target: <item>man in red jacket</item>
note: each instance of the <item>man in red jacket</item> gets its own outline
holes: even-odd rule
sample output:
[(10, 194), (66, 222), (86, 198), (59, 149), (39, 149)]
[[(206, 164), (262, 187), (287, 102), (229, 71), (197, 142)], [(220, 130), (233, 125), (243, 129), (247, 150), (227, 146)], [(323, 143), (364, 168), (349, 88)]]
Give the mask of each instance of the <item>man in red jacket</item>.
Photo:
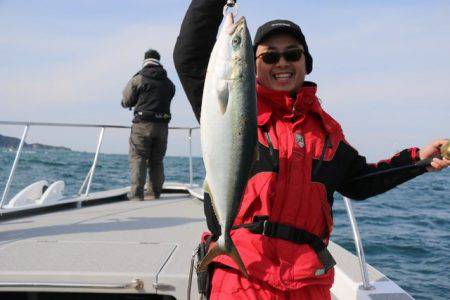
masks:
[[(258, 144), (259, 158), (254, 164), (231, 235), (250, 277), (244, 278), (235, 263), (227, 256), (216, 257), (212, 274), (210, 299), (331, 299), (330, 292), (334, 277), (334, 260), (326, 248), (333, 228), (332, 209), (334, 191), (354, 199), (365, 199), (384, 192), (425, 172), (424, 168), (404, 170), (357, 180), (357, 178), (371, 173), (407, 165), (436, 154), (440, 145), (447, 141), (439, 140), (421, 150), (417, 148), (405, 149), (390, 159), (374, 164), (368, 164), (363, 156), (348, 144), (339, 124), (323, 110), (316, 95), (317, 85), (304, 79), (312, 71), (313, 61), (304, 36), (299, 26), (287, 20), (275, 20), (262, 25), (257, 31), (254, 42), (256, 63), (258, 110)], [(200, 115), (202, 94), (207, 65), (221, 19), (224, 1), (210, 0), (193, 0), (184, 19), (174, 52), (175, 65), (188, 98), (198, 119)], [(213, 214), (209, 197), (205, 194), (205, 212), (209, 228), (213, 236), (220, 235), (221, 230)], [(450, 161), (435, 158), (428, 170), (439, 170), (448, 166)]]

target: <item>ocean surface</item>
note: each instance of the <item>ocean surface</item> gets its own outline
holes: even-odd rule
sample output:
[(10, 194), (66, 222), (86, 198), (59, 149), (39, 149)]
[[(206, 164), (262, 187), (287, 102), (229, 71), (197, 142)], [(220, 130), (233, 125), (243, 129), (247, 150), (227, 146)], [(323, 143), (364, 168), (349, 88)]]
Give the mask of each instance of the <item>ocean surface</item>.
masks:
[[(437, 173), (428, 173), (402, 185), (386, 193), (368, 200), (359, 202), (354, 201), (353, 206), (361, 233), (367, 261), (402, 287), (417, 299), (450, 299), (450, 169)], [(93, 153), (53, 150), (55, 151), (26, 151), (22, 154), (9, 195), (9, 199), (26, 186), (36, 181), (45, 179), (51, 183), (57, 180), (66, 181), (66, 195), (72, 195), (77, 193), (89, 169), (94, 157)], [(129, 185), (128, 159), (126, 155), (100, 154), (90, 191), (97, 191), (122, 187)], [(336, 193), (334, 208), (335, 229), (331, 239), (355, 254), (354, 245), (348, 219), (342, 197)], [(185, 157), (165, 157), (166, 181), (189, 182), (189, 159)], [(0, 190), (3, 191), (16, 153), (0, 149)], [(201, 185), (204, 177), (202, 158), (193, 158), (194, 182)]]

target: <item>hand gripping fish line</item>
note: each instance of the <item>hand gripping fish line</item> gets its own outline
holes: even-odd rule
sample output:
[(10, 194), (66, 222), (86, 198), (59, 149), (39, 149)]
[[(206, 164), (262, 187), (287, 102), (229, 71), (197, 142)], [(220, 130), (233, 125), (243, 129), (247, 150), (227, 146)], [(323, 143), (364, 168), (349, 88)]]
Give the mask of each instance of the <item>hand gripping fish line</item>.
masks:
[[(237, 16), (238, 12), (238, 6), (234, 0), (228, 0), (226, 4), (223, 9), (223, 14), (225, 17), (229, 14), (231, 14), (234, 19)], [(232, 11), (229, 13), (230, 10), (234, 10)]]

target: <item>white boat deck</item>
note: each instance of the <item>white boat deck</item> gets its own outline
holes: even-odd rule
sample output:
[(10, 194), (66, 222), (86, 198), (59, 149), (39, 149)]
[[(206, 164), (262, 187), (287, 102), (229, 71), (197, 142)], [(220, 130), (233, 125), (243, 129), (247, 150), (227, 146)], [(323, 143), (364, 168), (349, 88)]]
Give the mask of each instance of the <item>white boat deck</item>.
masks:
[[(206, 229), (202, 202), (188, 194), (176, 194), (164, 193), (160, 199), (140, 202), (120, 201), (78, 208), (74, 207), (54, 212), (17, 218), (7, 218), (0, 222), (0, 291), (28, 291), (65, 292), (163, 294), (172, 296), (178, 299), (186, 299), (191, 256), (199, 240), (200, 233)], [(357, 257), (332, 242), (330, 248), (337, 262), (335, 284), (332, 290), (334, 299), (388, 299), (395, 300), (412, 299), (409, 295), (378, 271), (369, 266), (369, 278), (376, 289), (371, 291), (360, 291), (361, 280)], [(197, 299), (196, 277), (192, 284), (192, 298)], [(189, 190), (202, 196), (200, 188)], [(139, 280), (138, 288), (133, 287), (132, 280)], [(190, 188), (184, 187), (187, 193)]]
[[(122, 284), (131, 283), (133, 279), (141, 279), (145, 287), (138, 292), (155, 293), (170, 289), (177, 294), (177, 299), (182, 299), (186, 296), (187, 284), (191, 255), (198, 241), (199, 234), (205, 226), (201, 202), (182, 194), (164, 194), (160, 199), (140, 202), (123, 201), (112, 203), (78, 208), (1, 222), (0, 237), (0, 283), (15, 282), (73, 283), (82, 284)], [(64, 290), (64, 288), (52, 288), (47, 290)], [(123, 292), (130, 292), (130, 289), (123, 289)]]

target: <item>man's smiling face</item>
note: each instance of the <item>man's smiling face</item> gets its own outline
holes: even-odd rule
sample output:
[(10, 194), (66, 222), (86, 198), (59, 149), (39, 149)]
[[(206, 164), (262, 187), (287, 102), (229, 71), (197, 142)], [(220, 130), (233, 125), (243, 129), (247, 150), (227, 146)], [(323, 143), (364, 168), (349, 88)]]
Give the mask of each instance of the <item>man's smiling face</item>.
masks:
[(306, 75), (305, 57), (303, 54), (300, 59), (296, 61), (287, 61), (283, 55), (281, 57), (276, 63), (270, 64), (264, 62), (261, 54), (269, 52), (276, 52), (281, 53), (293, 49), (300, 49), (304, 50), (303, 47), (296, 38), (289, 34), (283, 33), (279, 33), (271, 36), (258, 45), (256, 53), (256, 70), (257, 80), (264, 86), (273, 90), (295, 92), (299, 90), (302, 86)]

